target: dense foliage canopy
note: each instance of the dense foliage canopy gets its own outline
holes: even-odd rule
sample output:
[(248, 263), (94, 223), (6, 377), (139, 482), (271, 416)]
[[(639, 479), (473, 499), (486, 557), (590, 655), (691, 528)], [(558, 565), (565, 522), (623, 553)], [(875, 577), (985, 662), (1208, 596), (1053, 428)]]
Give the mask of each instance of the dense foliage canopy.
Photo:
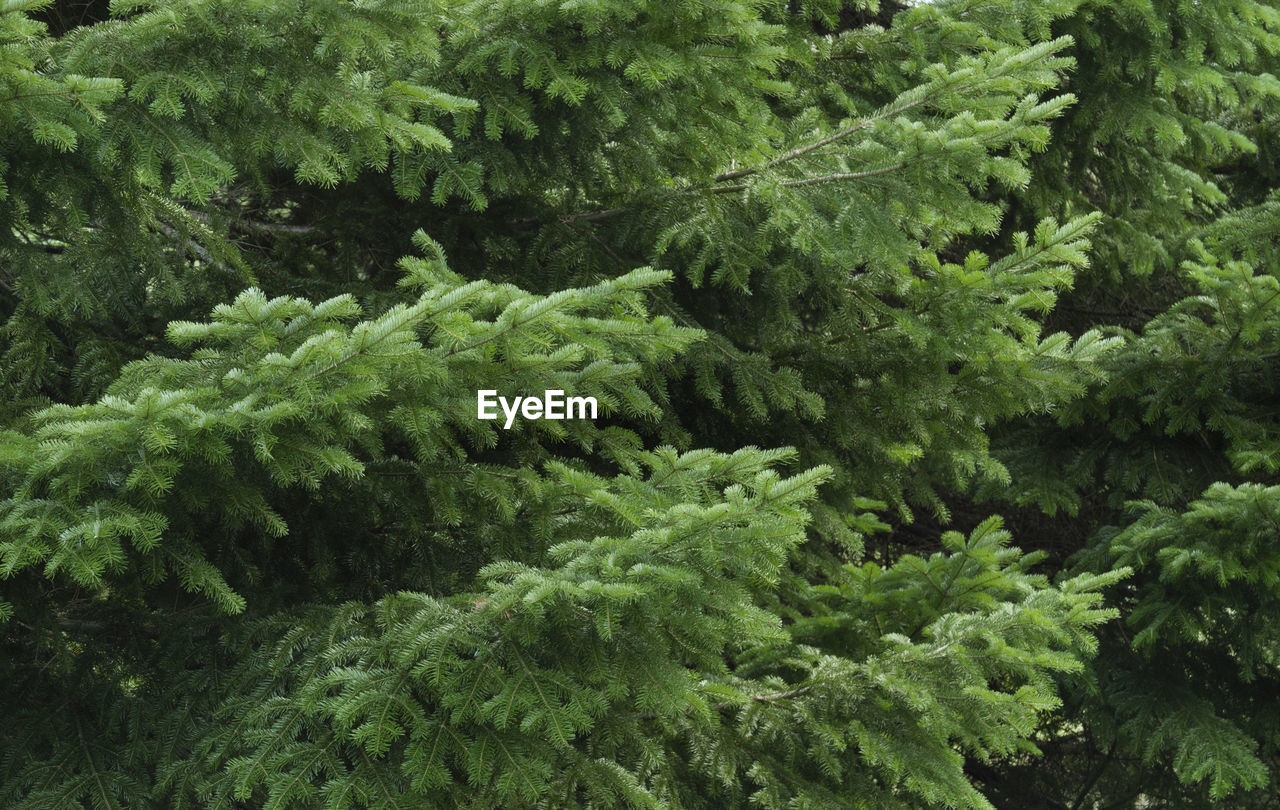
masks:
[[(83, 808), (1264, 808), (1280, 794), (1280, 79), (1280, 3), (1243, 0), (0, 0), (0, 807), (28, 810)], [(555, 389), (598, 399), (598, 419), (479, 421), (479, 389), (520, 396)]]

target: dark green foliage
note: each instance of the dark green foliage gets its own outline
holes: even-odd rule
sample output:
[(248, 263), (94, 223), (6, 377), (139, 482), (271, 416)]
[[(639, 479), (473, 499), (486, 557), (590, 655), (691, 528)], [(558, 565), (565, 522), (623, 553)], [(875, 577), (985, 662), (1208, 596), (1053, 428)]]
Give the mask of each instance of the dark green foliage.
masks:
[[(0, 568), (0, 806), (19, 808), (708, 808), (1272, 807), (1280, 764), (1279, 661), (1280, 283), (1277, 110), (1280, 9), (1262, 0), (847, 1), (216, 0), (65, 2), (0, 1)], [(477, 389), (524, 396), (555, 388), (600, 401), (597, 420), (489, 422), (476, 419)]]

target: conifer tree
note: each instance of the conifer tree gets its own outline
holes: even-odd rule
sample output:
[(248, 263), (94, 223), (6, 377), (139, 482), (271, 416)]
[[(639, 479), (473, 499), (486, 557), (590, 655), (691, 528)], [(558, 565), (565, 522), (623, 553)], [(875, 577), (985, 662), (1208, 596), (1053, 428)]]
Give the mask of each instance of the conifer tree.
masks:
[[(1068, 572), (1135, 569), (1124, 590), (1112, 592), (1124, 621), (1109, 626), (1087, 679), (1070, 687), (1065, 710), (1045, 725), (1054, 742), (1042, 761), (989, 775), (991, 793), (1011, 805), (1055, 800), (1066, 806), (1128, 806), (1140, 801), (1171, 807), (1265, 807), (1273, 800), (1277, 778), (1276, 715), (1258, 701), (1275, 687), (1277, 672), (1271, 634), (1275, 586), (1271, 579), (1274, 414), (1275, 265), (1270, 211), (1274, 172), (1277, 17), (1273, 3), (1203, 3), (1192, 12), (1174, 3), (1082, 4), (1052, 28), (1077, 37), (1079, 62), (1099, 67), (1071, 81), (1083, 102), (1062, 117), (1025, 193), (1012, 204), (1015, 220), (1083, 208), (1103, 214), (1090, 267), (1051, 320), (1069, 331), (1100, 327), (1125, 345), (1102, 360), (1108, 380), (1049, 418), (1024, 419), (997, 430), (996, 453), (1010, 468), (1013, 486), (984, 488), (976, 515), (992, 510), (991, 497), (1029, 507), (1023, 526), (1037, 530)], [(1077, 89), (1088, 78), (1094, 90)]]
[[(1276, 9), (1258, 0), (987, 1), (324, 0), (15, 0), (0, 4), (0, 481), (1, 806), (19, 808), (1264, 807), (1276, 784), (1276, 544), (1280, 437), (1272, 404), (1280, 320), (1274, 189)], [(526, 396), (554, 389), (597, 400), (595, 420), (478, 420), (479, 390)]]

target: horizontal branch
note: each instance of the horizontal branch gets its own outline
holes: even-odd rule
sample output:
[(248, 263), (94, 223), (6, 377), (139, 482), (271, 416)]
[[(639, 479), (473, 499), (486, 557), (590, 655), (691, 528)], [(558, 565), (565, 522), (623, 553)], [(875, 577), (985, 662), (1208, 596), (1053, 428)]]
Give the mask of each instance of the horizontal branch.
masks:
[[(237, 218), (229, 220), (230, 227), (246, 232), (260, 233), (298, 235), (304, 235), (312, 233), (316, 230), (314, 226), (308, 225), (294, 225), (279, 223), (268, 223), (245, 218)], [(185, 212), (194, 219), (207, 225), (211, 224), (211, 219), (208, 215), (193, 211)]]
[[(573, 214), (563, 215), (556, 217), (555, 221), (561, 224), (569, 224), (580, 221), (594, 221), (609, 218), (630, 210), (626, 207), (617, 207)], [(542, 224), (547, 221), (536, 217), (528, 217), (508, 222), (511, 225), (517, 227), (532, 227)]]
[[(782, 182), (780, 185), (785, 188), (790, 188), (844, 180), (853, 180), (866, 178), (889, 173), (902, 169), (907, 165), (904, 161), (888, 166), (859, 172), (841, 173), (836, 173)], [(743, 183), (729, 186), (717, 186), (711, 190), (715, 193), (730, 193), (747, 189), (747, 184)]]

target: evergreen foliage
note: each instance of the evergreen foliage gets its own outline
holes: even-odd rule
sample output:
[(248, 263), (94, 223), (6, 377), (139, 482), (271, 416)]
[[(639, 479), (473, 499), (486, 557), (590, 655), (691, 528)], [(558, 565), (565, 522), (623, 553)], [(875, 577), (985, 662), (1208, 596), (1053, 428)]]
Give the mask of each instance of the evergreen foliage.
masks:
[[(796, 0), (306, 0), (0, 0), (0, 673), (0, 806), (18, 808), (783, 808), (1270, 807), (1280, 780), (1280, 656), (1280, 426), (1275, 407), (1280, 340), (1278, 7), (1263, 0)], [(555, 389), (600, 402), (596, 420), (477, 420), (479, 389), (519, 396)]]

